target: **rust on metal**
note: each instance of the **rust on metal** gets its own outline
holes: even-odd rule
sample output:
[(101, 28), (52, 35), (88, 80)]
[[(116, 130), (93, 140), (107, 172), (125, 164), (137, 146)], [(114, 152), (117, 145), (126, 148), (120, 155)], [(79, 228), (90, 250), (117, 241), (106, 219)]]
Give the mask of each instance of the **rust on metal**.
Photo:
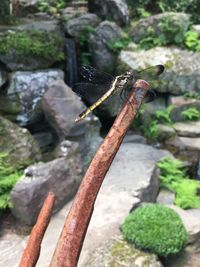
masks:
[(98, 194), (99, 189), (110, 166), (130, 125), (136, 115), (150, 85), (145, 80), (139, 80), (135, 83), (133, 92), (131, 93), (127, 102), (125, 103), (110, 130), (103, 142), (97, 151), (83, 179), (67, 217), (50, 265), (52, 267), (76, 267), (84, 239), (88, 226), (93, 210), (95, 201)]
[(54, 193), (50, 192), (49, 192), (44, 202), (36, 223), (32, 230), (26, 247), (23, 253), (19, 267), (34, 267), (36, 264), (40, 254), (41, 243), (45, 232), (47, 227), (49, 223), (53, 208), (54, 203), (55, 201), (55, 197)]

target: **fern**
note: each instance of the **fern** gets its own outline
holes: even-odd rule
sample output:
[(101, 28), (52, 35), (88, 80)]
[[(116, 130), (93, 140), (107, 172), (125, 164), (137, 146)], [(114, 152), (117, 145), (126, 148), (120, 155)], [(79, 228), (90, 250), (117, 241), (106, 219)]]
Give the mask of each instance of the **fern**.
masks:
[(192, 108), (188, 108), (187, 110), (181, 112), (182, 116), (183, 114), (184, 120), (190, 121), (197, 120), (199, 120), (200, 118), (200, 113), (198, 109), (194, 107), (190, 107)]

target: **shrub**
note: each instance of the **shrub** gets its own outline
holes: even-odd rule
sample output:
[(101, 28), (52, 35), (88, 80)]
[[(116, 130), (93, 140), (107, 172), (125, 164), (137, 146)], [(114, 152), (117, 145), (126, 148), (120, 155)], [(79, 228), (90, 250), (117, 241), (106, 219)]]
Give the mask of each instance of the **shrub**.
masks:
[(124, 238), (129, 242), (133, 244), (137, 247), (141, 249), (147, 250), (160, 256), (166, 256), (178, 253), (183, 249), (186, 244), (188, 237), (187, 233), (184, 227), (180, 218), (176, 213), (176, 212), (169, 208), (159, 204), (151, 204), (146, 206), (138, 208), (127, 216), (121, 228)]
[(199, 120), (200, 118), (200, 114), (199, 110), (195, 107), (191, 107), (181, 112), (182, 116), (183, 114), (184, 120), (190, 121)]
[(9, 196), (11, 190), (15, 184), (19, 179), (21, 176), (21, 172), (19, 171), (14, 170), (13, 168), (6, 163), (7, 154), (3, 153), (0, 153), (0, 212), (12, 207)]

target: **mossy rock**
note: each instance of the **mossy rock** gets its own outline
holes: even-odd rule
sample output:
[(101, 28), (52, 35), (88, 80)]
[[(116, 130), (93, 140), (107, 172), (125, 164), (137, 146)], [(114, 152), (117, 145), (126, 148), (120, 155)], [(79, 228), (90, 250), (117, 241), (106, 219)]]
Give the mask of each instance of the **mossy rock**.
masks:
[(2, 36), (0, 40), (0, 54), (2, 59), (8, 66), (12, 70), (32, 70), (46, 68), (51, 67), (54, 63), (59, 62), (64, 60), (64, 39), (58, 33), (54, 32), (48, 32), (40, 30), (26, 30), (28, 31), (23, 31), (9, 32)]
[(169, 255), (173, 255), (179, 253), (183, 249), (186, 244), (188, 237), (187, 233), (180, 218), (176, 212), (169, 208), (159, 204), (151, 204), (138, 208), (127, 216), (121, 228), (124, 238), (129, 242), (133, 244), (140, 249), (147, 250), (161, 256), (167, 257)]

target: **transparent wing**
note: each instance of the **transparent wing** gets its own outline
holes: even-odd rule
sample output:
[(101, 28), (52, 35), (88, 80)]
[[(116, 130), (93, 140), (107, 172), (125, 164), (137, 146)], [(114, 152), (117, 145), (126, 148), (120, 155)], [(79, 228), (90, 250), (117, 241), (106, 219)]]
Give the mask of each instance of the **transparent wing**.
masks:
[(85, 65), (80, 68), (80, 73), (83, 78), (87, 81), (94, 84), (101, 84), (99, 85), (111, 83), (113, 79), (113, 76), (107, 73), (103, 72), (101, 72), (92, 67), (88, 65)]

